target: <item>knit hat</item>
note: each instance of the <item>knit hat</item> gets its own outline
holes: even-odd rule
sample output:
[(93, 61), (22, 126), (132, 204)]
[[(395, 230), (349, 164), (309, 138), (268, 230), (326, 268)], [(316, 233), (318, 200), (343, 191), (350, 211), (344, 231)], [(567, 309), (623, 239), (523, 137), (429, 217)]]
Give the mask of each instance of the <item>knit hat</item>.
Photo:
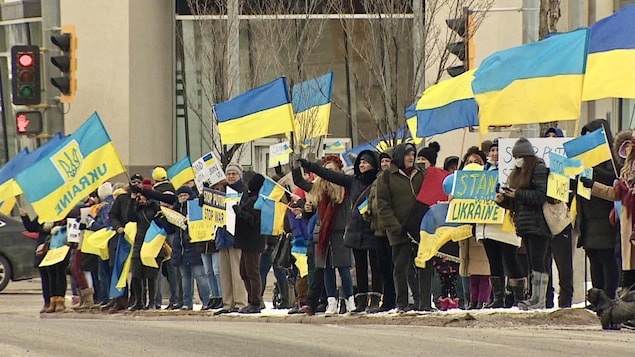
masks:
[(405, 156), (412, 152), (416, 153), (416, 148), (413, 144), (409, 143), (405, 143), (404, 146), (404, 156)]
[(367, 163), (374, 167), (376, 164), (376, 158), (372, 156), (369, 152), (364, 152), (360, 155), (359, 160), (359, 161), (363, 160)]
[(176, 194), (179, 195), (185, 193), (187, 193), (189, 196), (190, 197), (194, 196), (194, 191), (189, 186), (185, 185), (183, 185), (177, 190)]
[(444, 165), (443, 169), (446, 171), (450, 171), (448, 170), (450, 166), (450, 165), (455, 164), (458, 166), (459, 161), (459, 157), (457, 156), (448, 156), (444, 161)]
[(225, 171), (226, 173), (231, 171), (234, 172), (238, 173), (238, 174), (242, 179), (243, 173), (243, 172), (242, 168), (240, 164), (232, 163), (230, 163), (226, 166)]
[(264, 176), (260, 174), (255, 174), (248, 182), (248, 184), (247, 184), (249, 192), (253, 193), (257, 193), (263, 185), (265, 180)]
[(529, 140), (523, 137), (520, 137), (516, 142), (512, 150), (512, 155), (517, 158), (525, 156), (534, 156), (535, 154), (533, 147), (533, 146), (529, 141)]
[(386, 152), (383, 152), (379, 154), (379, 160), (381, 161), (383, 159), (388, 159), (392, 160), (392, 159), (391, 155)]
[(142, 182), (141, 187), (144, 189), (148, 190), (152, 190), (153, 188), (151, 181), (152, 180), (146, 179), (145, 178)]
[(337, 156), (333, 155), (327, 155), (322, 161), (322, 166), (326, 165), (328, 162), (332, 162), (334, 163), (341, 169), (343, 168), (343, 164), (341, 159)]
[(106, 182), (99, 186), (99, 187), (97, 191), (98, 197), (102, 200), (103, 200), (108, 197), (113, 195), (113, 188), (111, 183), (110, 182)]
[(156, 181), (164, 181), (168, 179), (166, 170), (162, 167), (155, 167), (152, 172), (152, 178)]
[(440, 145), (436, 142), (432, 142), (426, 147), (420, 150), (417, 156), (426, 158), (430, 163), (433, 166), (437, 165), (436, 164), (438, 153), (440, 150)]

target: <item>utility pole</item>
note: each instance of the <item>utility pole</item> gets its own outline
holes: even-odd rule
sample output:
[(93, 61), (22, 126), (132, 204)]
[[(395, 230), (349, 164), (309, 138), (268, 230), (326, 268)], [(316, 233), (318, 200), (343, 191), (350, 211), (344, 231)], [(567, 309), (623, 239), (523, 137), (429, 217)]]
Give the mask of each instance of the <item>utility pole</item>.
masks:
[[(56, 77), (59, 69), (52, 64), (50, 58), (58, 54), (54, 52), (46, 51), (41, 56), (44, 72), (42, 79), (42, 85), (44, 89), (42, 97), (44, 124), (44, 132), (52, 135), (58, 132), (64, 133), (64, 117), (63, 110), (64, 106), (53, 94), (58, 92), (49, 79), (54, 72)], [(54, 48), (50, 38), (54, 34), (60, 34), (57, 30), (61, 27), (60, 12), (60, 5), (59, 0), (41, 1), (42, 33), (42, 47), (51, 49)]]

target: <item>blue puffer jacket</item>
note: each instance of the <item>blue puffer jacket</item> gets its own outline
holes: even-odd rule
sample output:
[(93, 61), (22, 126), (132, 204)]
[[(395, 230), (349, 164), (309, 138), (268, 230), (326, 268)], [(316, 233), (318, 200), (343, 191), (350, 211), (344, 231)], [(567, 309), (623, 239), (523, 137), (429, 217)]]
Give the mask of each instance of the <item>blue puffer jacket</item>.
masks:
[(306, 254), (308, 245), (311, 241), (310, 236), (308, 232), (308, 220), (304, 218), (297, 219), (293, 213), (288, 213), (288, 220), (291, 227), (291, 231), (293, 235), (292, 246), (292, 253)]
[[(174, 264), (181, 265), (187, 264), (192, 265), (202, 265), (201, 254), (197, 251), (195, 243), (189, 243), (190, 239), (188, 230), (183, 230), (177, 227), (174, 234), (174, 238), (172, 246), (172, 260)], [(174, 210), (186, 216), (188, 211), (187, 202), (181, 204), (177, 201), (173, 207)], [(190, 199), (195, 198), (191, 196)]]

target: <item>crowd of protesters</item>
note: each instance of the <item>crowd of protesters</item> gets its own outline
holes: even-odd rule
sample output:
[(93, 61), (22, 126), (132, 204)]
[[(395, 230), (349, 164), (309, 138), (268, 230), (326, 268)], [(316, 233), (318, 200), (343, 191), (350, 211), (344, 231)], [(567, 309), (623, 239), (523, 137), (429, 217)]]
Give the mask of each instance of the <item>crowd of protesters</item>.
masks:
[[(271, 267), (275, 273), (273, 307), (297, 314), (334, 316), (340, 314), (449, 310), (456, 309), (519, 308), (525, 310), (571, 307), (573, 294), (573, 252), (575, 240), (589, 258), (592, 284), (614, 299), (619, 288), (630, 289), (635, 283), (634, 233), (631, 213), (635, 208), (632, 192), (635, 174), (635, 156), (633, 131), (619, 132), (614, 142), (605, 120), (596, 120), (583, 127), (582, 135), (604, 127), (614, 148), (615, 163), (608, 161), (593, 168), (593, 178), (580, 180), (585, 187), (592, 188), (592, 199), (576, 199), (577, 220), (555, 236), (548, 227), (541, 206), (554, 200), (546, 196), (548, 169), (536, 154), (530, 141), (520, 137), (513, 146), (514, 167), (504, 188), (497, 191), (495, 202), (510, 212), (516, 232), (505, 231), (498, 224), (473, 224), (473, 236), (458, 243), (449, 241), (423, 268), (415, 265), (421, 219), (430, 208), (416, 199), (429, 169), (437, 165), (440, 147), (435, 141), (419, 150), (411, 143), (400, 144), (387, 152), (360, 151), (348, 173), (340, 157), (331, 155), (315, 162), (302, 159), (294, 161), (286, 182), (279, 181), (288, 191), (282, 201), (288, 206), (284, 235), (266, 236), (260, 233), (261, 212), (254, 207), (266, 177), (231, 163), (225, 169), (226, 179), (211, 187), (224, 192), (228, 186), (243, 195), (235, 208), (236, 228), (233, 234), (224, 227), (216, 229), (214, 240), (192, 243), (186, 228), (171, 225), (160, 211), (165, 205), (186, 216), (190, 200), (204, 201), (193, 180), (175, 189), (161, 166), (154, 169), (151, 180), (134, 173), (128, 185), (105, 183), (82, 204), (91, 209), (90, 221), (80, 227), (91, 231), (110, 226), (117, 234), (109, 241), (110, 259), (84, 253), (75, 245), (65, 260), (40, 270), (44, 303), (41, 313), (64, 312), (68, 273), (70, 272), (74, 309), (100, 309), (112, 312), (150, 309), (193, 310), (198, 299), (202, 310), (213, 310), (215, 315), (230, 313), (259, 313), (266, 306), (263, 296)], [(445, 158), (442, 169), (450, 173), (468, 166), (495, 172), (499, 168), (498, 139), (467, 150), (461, 159), (455, 155)], [(128, 222), (137, 222), (126, 288), (120, 296), (112, 296), (113, 264)], [(169, 236), (156, 259), (157, 267), (146, 266), (139, 255), (146, 232), (153, 223), (165, 229)], [(26, 230), (39, 233), (35, 264), (42, 260), (45, 242), (59, 229), (65, 229), (65, 221), (41, 223), (20, 211)], [(274, 250), (284, 238), (290, 240), (290, 263), (280, 265)], [(557, 264), (559, 286), (557, 304), (552, 279), (552, 260)], [(544, 137), (563, 137), (561, 129), (550, 127)], [(622, 212), (616, 212), (614, 201), (622, 201)], [(572, 187), (568, 206), (574, 201), (576, 187)], [(79, 217), (79, 206), (68, 217)], [(367, 209), (359, 210), (361, 203), (367, 203)], [(284, 176), (279, 171), (275, 181)]]

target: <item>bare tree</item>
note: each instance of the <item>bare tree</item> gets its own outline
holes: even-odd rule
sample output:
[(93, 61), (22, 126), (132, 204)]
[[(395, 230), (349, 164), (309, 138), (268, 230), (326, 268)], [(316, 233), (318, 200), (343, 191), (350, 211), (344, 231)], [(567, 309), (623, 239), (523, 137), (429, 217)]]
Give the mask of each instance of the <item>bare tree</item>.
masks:
[[(542, 40), (550, 33), (557, 32), (557, 24), (561, 16), (560, 4), (560, 0), (541, 0), (540, 4), (539, 21), (539, 39)], [(555, 122), (542, 123), (539, 125), (540, 129), (540, 135), (546, 132), (547, 128), (559, 126), (556, 120)]]

